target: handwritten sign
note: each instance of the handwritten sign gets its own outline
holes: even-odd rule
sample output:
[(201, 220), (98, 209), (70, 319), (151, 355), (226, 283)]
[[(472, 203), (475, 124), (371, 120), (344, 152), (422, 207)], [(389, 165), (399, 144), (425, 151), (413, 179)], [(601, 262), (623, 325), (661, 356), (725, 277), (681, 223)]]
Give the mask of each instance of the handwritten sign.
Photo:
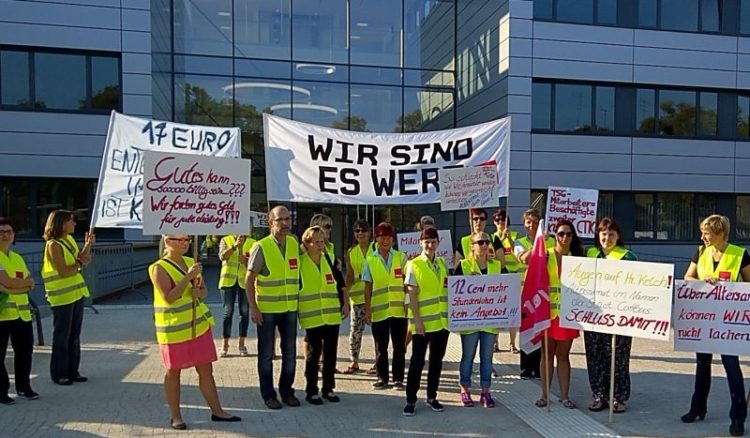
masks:
[(179, 124), (170, 122), (144, 119), (120, 114), (113, 111), (110, 120), (100, 171), (92, 218), (92, 227), (107, 228), (143, 228), (143, 181), (144, 153), (151, 150), (173, 154), (183, 154), (240, 158), (240, 128), (224, 128)]
[(184, 233), (195, 235), (206, 235), (247, 234), (250, 228), (250, 160), (207, 157), (146, 151), (144, 158), (144, 235)]
[(675, 282), (674, 321), (674, 350), (683, 351), (737, 355), (750, 355), (750, 283), (720, 282), (712, 285), (702, 281), (688, 281), (680, 280)]
[(548, 189), (548, 199), (545, 218), (548, 234), (554, 234), (554, 229), (559, 220), (565, 219), (570, 220), (574, 225), (579, 236), (591, 238), (595, 235), (597, 216), (598, 190), (582, 189), (576, 188), (550, 187)]
[[(398, 250), (405, 253), (408, 261), (420, 255), (422, 251), (419, 239), (421, 232), (410, 232), (406, 233), (397, 233), (397, 246)], [(444, 258), (447, 266), (452, 267), (454, 262), (454, 257), (450, 231), (448, 230), (438, 230), (439, 243), (436, 256)]]
[(441, 210), (446, 211), (486, 207), (497, 207), (498, 203), (499, 191), (497, 169), (493, 166), (480, 166), (475, 167), (444, 169), (439, 169)]
[(473, 329), (498, 328), (519, 327), (521, 322), (520, 312), (521, 278), (519, 274), (452, 276), (448, 277), (449, 302), (448, 300), (449, 330), (454, 331)]
[(562, 261), (561, 280), (560, 325), (568, 328), (628, 336), (661, 340), (668, 340), (671, 314), (671, 302), (674, 266), (669, 264), (564, 256)]

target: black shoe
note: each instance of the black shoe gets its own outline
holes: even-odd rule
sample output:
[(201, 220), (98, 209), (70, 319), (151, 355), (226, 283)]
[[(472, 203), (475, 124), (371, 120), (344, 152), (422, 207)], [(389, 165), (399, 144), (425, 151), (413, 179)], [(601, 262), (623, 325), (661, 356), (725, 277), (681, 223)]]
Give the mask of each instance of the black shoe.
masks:
[(37, 393), (32, 390), (27, 390), (29, 391), (16, 391), (18, 396), (24, 398), (28, 400), (35, 400), (39, 398), (39, 397), (38, 393)]
[(176, 423), (175, 423), (173, 419), (170, 419), (170, 426), (172, 429), (179, 430), (186, 430), (187, 428), (186, 424), (184, 422)]
[(529, 380), (527, 379), (532, 379), (532, 377), (533, 377), (531, 372), (524, 371), (520, 373), (519, 377), (522, 379)]
[(433, 411), (438, 412), (443, 412), (444, 410), (443, 405), (436, 399), (428, 399), (427, 398), (426, 403)]
[(56, 384), (63, 386), (69, 386), (73, 384), (73, 382), (71, 379), (67, 378), (62, 378), (55, 380), (53, 378), (53, 382)]
[(386, 389), (389, 387), (388, 383), (385, 382), (381, 380), (379, 380), (372, 384), (372, 389), (377, 390), (381, 390)]
[(212, 414), (211, 415), (211, 421), (216, 422), (239, 422), (243, 420), (240, 417), (232, 415), (228, 417), (222, 417)]
[(403, 416), (413, 416), (415, 415), (416, 405), (413, 403), (407, 403), (403, 410)]
[(317, 394), (311, 396), (309, 395), (305, 397), (305, 399), (309, 404), (314, 405), (323, 405), (323, 401)]
[(329, 392), (329, 393), (326, 394), (325, 392), (322, 396), (322, 397), (330, 402), (335, 403), (340, 402), (340, 398), (334, 393), (333, 392)]
[(11, 405), (15, 404), (15, 400), (7, 395), (2, 395), (4, 396), (0, 396), (0, 404)]
[(275, 410), (282, 409), (282, 405), (277, 398), (273, 397), (275, 398), (270, 398), (266, 400), (265, 401), (265, 405), (270, 409)]
[(744, 423), (738, 421), (732, 420), (731, 424), (729, 428), (729, 432), (731, 436), (743, 436), (744, 434)]
[(292, 407), (296, 407), (300, 406), (300, 402), (295, 396), (291, 394), (287, 396), (282, 398), (283, 402), (288, 406)]
[(694, 413), (691, 409), (691, 411), (681, 416), (681, 421), (684, 423), (692, 423), (697, 419), (701, 421), (705, 420), (706, 413), (705, 411), (701, 413)]
[(405, 386), (402, 382), (398, 381), (395, 381), (391, 389), (401, 391), (405, 390)]
[(88, 381), (88, 378), (80, 375), (77, 376), (73, 378), (72, 377), (72, 381), (78, 383), (83, 383)]

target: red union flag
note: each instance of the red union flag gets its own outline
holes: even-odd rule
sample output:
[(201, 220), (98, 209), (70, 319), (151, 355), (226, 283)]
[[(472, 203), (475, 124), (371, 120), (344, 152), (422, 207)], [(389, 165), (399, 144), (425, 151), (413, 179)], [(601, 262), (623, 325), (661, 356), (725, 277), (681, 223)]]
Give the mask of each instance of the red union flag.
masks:
[(521, 306), (520, 346), (523, 351), (528, 354), (540, 348), (542, 335), (545, 330), (550, 327), (549, 277), (547, 269), (544, 226), (543, 219), (539, 225), (528, 262), (528, 267), (522, 289)]

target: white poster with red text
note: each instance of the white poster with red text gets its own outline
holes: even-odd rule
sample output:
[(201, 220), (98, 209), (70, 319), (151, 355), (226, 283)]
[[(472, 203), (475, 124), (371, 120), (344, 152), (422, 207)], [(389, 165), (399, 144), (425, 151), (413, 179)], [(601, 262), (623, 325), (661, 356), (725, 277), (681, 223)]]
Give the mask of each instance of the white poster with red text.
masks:
[(548, 190), (547, 203), (545, 219), (547, 234), (554, 234), (556, 224), (561, 220), (565, 219), (571, 221), (576, 229), (577, 233), (580, 237), (594, 238), (597, 218), (598, 194), (598, 190), (576, 188), (554, 187), (550, 186)]

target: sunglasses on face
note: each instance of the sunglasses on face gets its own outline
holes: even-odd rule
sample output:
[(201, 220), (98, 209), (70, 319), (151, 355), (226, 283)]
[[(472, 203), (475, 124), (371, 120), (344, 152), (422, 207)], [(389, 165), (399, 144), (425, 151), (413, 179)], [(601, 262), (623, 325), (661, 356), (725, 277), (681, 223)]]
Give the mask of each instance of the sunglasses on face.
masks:
[(503, 222), (507, 219), (503, 217), (495, 217), (494, 220), (496, 222)]
[(490, 242), (487, 240), (480, 240), (472, 242), (472, 243), (480, 246), (488, 245)]
[(486, 217), (472, 217), (472, 221), (476, 222), (481, 221), (486, 221)]
[(165, 240), (176, 241), (182, 243), (190, 243), (191, 241), (191, 239), (185, 238), (168, 238)]
[(369, 230), (358, 228), (353, 230), (355, 234), (356, 233), (365, 233)]
[(572, 237), (573, 235), (573, 233), (569, 231), (567, 232), (561, 231), (556, 233), (557, 236), (562, 238), (563, 237)]

